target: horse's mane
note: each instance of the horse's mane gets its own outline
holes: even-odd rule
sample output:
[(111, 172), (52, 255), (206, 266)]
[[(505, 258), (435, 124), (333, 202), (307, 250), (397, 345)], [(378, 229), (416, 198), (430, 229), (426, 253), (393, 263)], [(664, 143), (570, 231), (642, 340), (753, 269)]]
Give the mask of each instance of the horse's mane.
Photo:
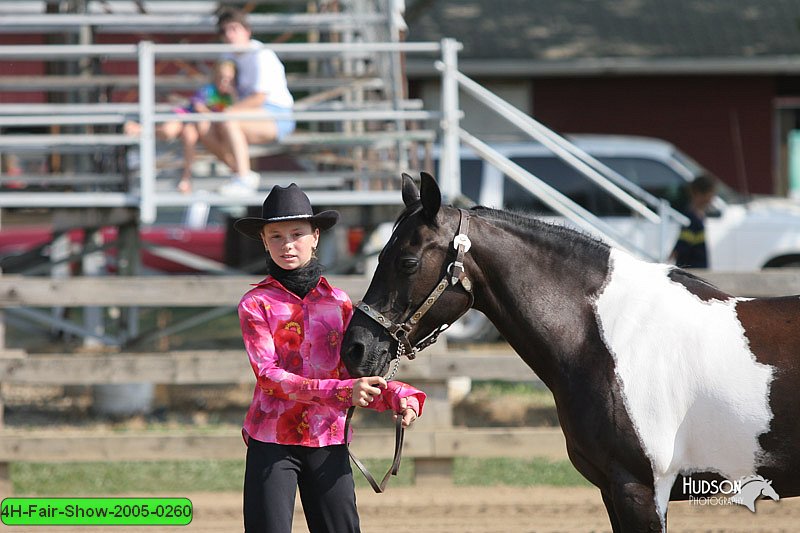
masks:
[(543, 235), (563, 241), (573, 246), (579, 246), (607, 253), (610, 248), (608, 244), (587, 233), (561, 225), (542, 221), (525, 212), (498, 210), (483, 206), (476, 206), (470, 209), (474, 213), (488, 219), (507, 223), (526, 232), (537, 235)]
[[(608, 244), (587, 233), (561, 225), (551, 223), (540, 220), (529, 214), (522, 212), (498, 210), (483, 206), (473, 206), (469, 211), (475, 215), (494, 221), (503, 223), (530, 236), (531, 240), (535, 239), (544, 240), (557, 244), (563, 249), (581, 250), (585, 253), (607, 255), (610, 249)], [(418, 200), (406, 206), (394, 223), (394, 229), (422, 210), (422, 203)]]

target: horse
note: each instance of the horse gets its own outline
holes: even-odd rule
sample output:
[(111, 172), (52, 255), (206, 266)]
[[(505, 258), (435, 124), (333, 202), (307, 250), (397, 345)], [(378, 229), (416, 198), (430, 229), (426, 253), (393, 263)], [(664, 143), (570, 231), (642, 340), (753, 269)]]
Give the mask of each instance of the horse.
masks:
[(584, 477), (599, 489), (614, 532), (666, 530), (668, 501), (689, 498), (679, 490), (684, 475), (732, 480), (758, 474), (769, 480), (782, 497), (800, 495), (800, 297), (736, 298), (697, 276), (671, 265), (650, 263), (583, 233), (521, 214), (480, 207), (465, 210), (442, 204), (441, 192), (433, 176), (422, 172), (419, 188), (408, 174), (402, 177), (402, 195), (405, 206), (380, 257), (376, 271), (344, 334), (340, 355), (351, 376), (381, 375), (401, 354), (412, 357), (472, 306), (487, 316), (519, 356), (535, 372), (553, 394), (570, 461)]

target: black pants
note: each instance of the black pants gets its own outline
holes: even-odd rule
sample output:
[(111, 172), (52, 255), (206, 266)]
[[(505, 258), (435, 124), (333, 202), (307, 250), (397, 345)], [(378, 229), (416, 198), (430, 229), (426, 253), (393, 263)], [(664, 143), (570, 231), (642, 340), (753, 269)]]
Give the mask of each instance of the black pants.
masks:
[(244, 524), (246, 533), (291, 533), (296, 490), (298, 486), (309, 533), (360, 533), (352, 472), (346, 447), (342, 445), (315, 448), (265, 443), (250, 439), (247, 454), (244, 487)]

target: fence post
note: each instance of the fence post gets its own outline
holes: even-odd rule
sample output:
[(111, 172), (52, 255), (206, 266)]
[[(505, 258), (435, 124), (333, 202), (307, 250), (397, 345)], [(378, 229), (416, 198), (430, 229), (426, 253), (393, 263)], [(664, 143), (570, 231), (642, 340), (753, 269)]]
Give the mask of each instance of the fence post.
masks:
[[(425, 402), (424, 413), (415, 424), (415, 430), (427, 431), (434, 435), (438, 431), (453, 429), (452, 402), (449, 390), (448, 379), (432, 376), (428, 379), (417, 379), (413, 381), (414, 385), (426, 393), (427, 398)], [(439, 457), (434, 451), (434, 457), (415, 457), (414, 462), (414, 484), (427, 486), (442, 485), (452, 485), (454, 457)], [(438, 343), (434, 344), (425, 355), (433, 358), (448, 353), (446, 338), (440, 338)]]
[[(4, 312), (2, 308), (0, 308), (0, 354), (4, 351), (6, 347), (6, 333), (5, 316)], [(2, 412), (2, 395), (0, 390), (0, 417)], [(2, 269), (0, 269), (0, 277), (2, 277)], [(2, 425), (0, 423), (0, 428)]]
[[(0, 457), (0, 499), (5, 496), (11, 495), (13, 489), (10, 472), (10, 463)], [(3, 381), (0, 381), (0, 436), (4, 431), (4, 404), (5, 386)], [(16, 350), (12, 351), (0, 346), (0, 359), (17, 358), (25, 357), (20, 350)]]
[[(447, 380), (441, 379), (437, 380), (415, 380), (414, 384), (426, 393), (427, 397), (425, 404), (424, 414), (415, 425), (421, 431), (430, 431), (435, 436), (435, 432), (452, 428), (452, 405), (449, 397)], [(448, 485), (453, 484), (453, 457), (415, 457), (414, 462), (414, 483), (421, 486)]]
[(10, 474), (10, 463), (6, 462), (0, 461), (0, 498), (12, 495), (13, 493), (13, 487)]
[[(82, 259), (82, 274), (87, 277), (100, 276), (105, 268), (105, 255), (103, 251), (86, 252), (86, 248), (101, 247), (103, 243), (103, 237), (100, 228), (86, 228), (84, 231), (84, 238), (83, 243), (84, 251)], [(96, 306), (88, 306), (83, 308), (84, 316), (84, 327), (88, 330), (97, 335), (102, 335), (106, 333), (104, 312), (103, 308)], [(103, 344), (97, 337), (84, 337), (83, 342), (83, 347), (92, 350), (100, 349)]]
[(155, 192), (156, 165), (155, 122), (154, 118), (155, 106), (155, 55), (152, 41), (141, 41), (138, 46), (139, 96), (140, 123), (141, 127), (139, 144), (140, 150), (140, 218), (143, 223), (153, 223), (156, 215)]
[(459, 153), (460, 144), (459, 139), (459, 89), (456, 74), (458, 67), (458, 50), (460, 45), (456, 40), (446, 38), (441, 41), (442, 49), (441, 71), (442, 75), (441, 103), (443, 118), (441, 124), (442, 132), (439, 174), (438, 178), (443, 194), (450, 201), (461, 194), (460, 158)]
[[(388, 53), (389, 63), (389, 76), (392, 88), (392, 108), (397, 111), (402, 111), (401, 101), (406, 97), (406, 81), (404, 76), (403, 59), (403, 53), (398, 50)], [(389, 43), (398, 44), (404, 40), (405, 25), (403, 17), (405, 7), (404, 0), (390, 0), (388, 8)], [(408, 168), (409, 156), (402, 139), (398, 138), (397, 143), (397, 155), (401, 168)], [(406, 130), (406, 122), (398, 118), (395, 122), (396, 131), (401, 132)]]

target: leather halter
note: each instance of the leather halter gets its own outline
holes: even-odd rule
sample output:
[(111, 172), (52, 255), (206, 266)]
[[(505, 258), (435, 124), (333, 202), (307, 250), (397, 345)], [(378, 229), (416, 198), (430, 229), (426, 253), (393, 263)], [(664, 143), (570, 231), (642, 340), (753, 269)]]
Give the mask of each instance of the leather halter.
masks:
[[(421, 318), (426, 314), (448, 287), (460, 283), (470, 296), (470, 301), (474, 299), (472, 292), (472, 283), (466, 275), (463, 262), (464, 257), (471, 247), (471, 242), (468, 237), (470, 215), (468, 211), (459, 208), (460, 219), (458, 232), (452, 243), (457, 252), (455, 261), (449, 265), (444, 276), (415, 312), (402, 324), (396, 324), (362, 301), (357, 302), (356, 307), (383, 327), (398, 343), (397, 350), (392, 358), (393, 368), (383, 377), (389, 382), (397, 371), (400, 358), (405, 355), (410, 361), (416, 357), (416, 353), (435, 343), (439, 335), (448, 328), (450, 324), (443, 324), (416, 345), (411, 344), (409, 337)], [(395, 446), (392, 464), (379, 484), (359, 459), (350, 451), (348, 435), (352, 417), (355, 411), (355, 405), (348, 409), (344, 428), (345, 442), (351, 459), (370, 484), (376, 493), (383, 493), (391, 475), (397, 475), (401, 459), (404, 436), (401, 417), (397, 416), (395, 423)]]
[(460, 283), (472, 300), (472, 284), (466, 274), (463, 261), (464, 257), (471, 247), (471, 242), (468, 236), (470, 213), (463, 209), (459, 209), (460, 220), (458, 232), (451, 243), (457, 252), (455, 261), (449, 265), (442, 279), (418, 308), (401, 324), (394, 323), (383, 314), (361, 301), (356, 304), (356, 308), (364, 313), (388, 331), (391, 337), (398, 342), (398, 348), (392, 360), (398, 360), (404, 355), (411, 360), (415, 358), (417, 353), (435, 343), (439, 335), (448, 328), (449, 324), (442, 325), (415, 345), (411, 344), (410, 338), (411, 334), (421, 319), (431, 308), (448, 287)]

